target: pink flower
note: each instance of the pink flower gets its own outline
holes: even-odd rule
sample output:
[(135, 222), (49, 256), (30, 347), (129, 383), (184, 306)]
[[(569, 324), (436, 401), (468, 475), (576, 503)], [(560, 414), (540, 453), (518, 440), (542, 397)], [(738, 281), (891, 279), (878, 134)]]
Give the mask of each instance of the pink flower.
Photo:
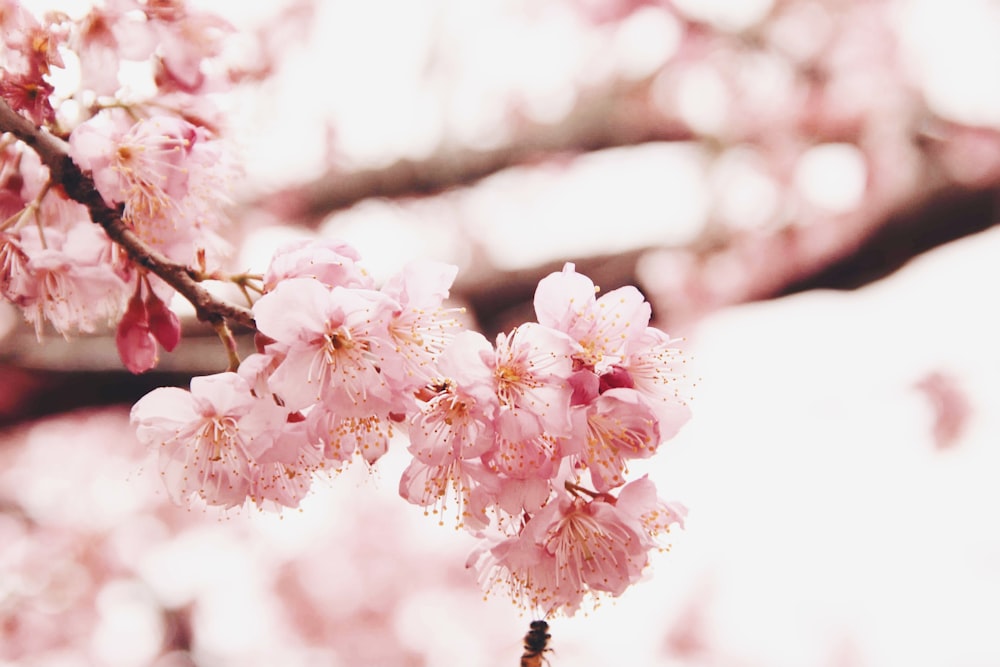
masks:
[(369, 289), (374, 288), (374, 281), (358, 263), (360, 255), (353, 247), (343, 241), (320, 239), (300, 239), (282, 245), (273, 254), (263, 280), (265, 291), (272, 291), (281, 281), (293, 278), (313, 278), (329, 287), (355, 287)]
[(159, 68), (156, 74), (157, 85), (164, 91), (179, 90), (189, 93), (204, 92), (206, 77), (202, 67), (203, 61), (219, 54), (222, 50), (224, 37), (234, 31), (233, 27), (219, 16), (210, 13), (193, 11), (177, 0), (159, 0), (147, 3), (146, 12), (151, 26), (156, 32), (158, 39)]
[(672, 438), (690, 418), (691, 413), (687, 403), (691, 385), (686, 376), (686, 360), (682, 351), (676, 346), (680, 341), (653, 327), (647, 327), (642, 334), (630, 343), (622, 370), (626, 372), (632, 385), (646, 400), (658, 417), (661, 439)]
[(140, 237), (178, 261), (191, 262), (195, 246), (210, 247), (218, 243), (211, 232), (225, 218), (222, 209), (227, 200), (224, 187), (229, 171), (223, 162), (219, 148), (204, 129), (172, 116), (157, 116), (134, 123), (126, 116), (109, 111), (100, 113), (75, 128), (70, 137), (70, 152), (75, 162), (83, 169), (91, 172), (98, 190), (109, 205), (124, 204), (124, 219)]
[(569, 335), (579, 346), (573, 357), (579, 366), (602, 373), (611, 365), (618, 362), (631, 341), (642, 334), (649, 321), (652, 310), (636, 287), (628, 286), (611, 291), (599, 298), (595, 296), (597, 289), (590, 279), (576, 272), (573, 263), (567, 263), (561, 272), (551, 274), (540, 281), (534, 295), (534, 306), (538, 322)]
[(450, 512), (449, 506), (453, 507), (457, 527), (463, 527), (471, 531), (478, 531), (488, 526), (487, 502), (480, 490), (490, 475), (478, 461), (456, 459), (440, 465), (429, 465), (415, 458), (402, 473), (399, 485), (399, 495), (412, 504), (426, 508), (439, 517), (439, 523), (443, 525), (445, 515)]
[(381, 291), (399, 304), (400, 308), (394, 312), (389, 325), (390, 336), (396, 345), (400, 363), (387, 366), (384, 371), (394, 378), (396, 385), (402, 389), (418, 387), (435, 376), (435, 361), (450, 342), (461, 326), (454, 316), (457, 310), (442, 308), (458, 270), (455, 266), (437, 262), (419, 261), (408, 263), (401, 272), (388, 280)]
[(410, 452), (423, 462), (432, 465), (440, 465), (454, 460), (477, 457), (492, 447), (494, 442), (494, 418), (499, 406), (494, 390), (493, 378), (489, 368), (483, 361), (483, 357), (492, 355), (493, 350), (487, 339), (477, 332), (462, 332), (456, 336), (452, 344), (443, 351), (437, 364), (441, 377), (432, 381), (420, 396), (422, 400), (420, 410), (411, 418), (410, 439)]
[(50, 102), (50, 96), (54, 91), (53, 86), (41, 77), (23, 73), (15, 73), (5, 70), (0, 70), (0, 95), (11, 108), (25, 116), (37, 125), (47, 125), (55, 122), (55, 111)]
[(107, 0), (102, 7), (93, 7), (81, 21), (77, 32), (71, 39), (70, 43), (80, 59), (81, 87), (92, 91), (98, 95), (113, 95), (120, 86), (118, 76), (121, 60), (139, 61), (147, 59), (156, 47), (156, 35), (140, 13), (137, 17), (134, 12), (141, 7), (132, 0)]
[[(527, 422), (520, 428), (525, 434), (533, 430), (555, 436), (568, 435), (570, 427), (569, 405), (573, 390), (569, 382), (573, 369), (573, 343), (566, 335), (536, 323), (526, 323), (514, 329), (509, 335), (498, 334), (495, 355), (491, 363), (493, 370), (497, 396), (503, 409), (516, 410), (517, 419)], [(534, 422), (534, 429), (528, 422)]]
[(627, 470), (627, 460), (650, 457), (656, 450), (661, 441), (659, 423), (653, 411), (636, 391), (623, 388), (607, 390), (585, 407), (579, 409), (577, 427), (574, 432), (574, 439), (581, 441), (579, 460), (589, 469), (596, 491), (605, 492), (624, 484)]
[(159, 448), (159, 465), (165, 484), (175, 502), (181, 502), (198, 495), (210, 504), (231, 507), (241, 505), (250, 494), (258, 474), (255, 461), (274, 446), (277, 435), (285, 425), (287, 413), (268, 398), (258, 398), (251, 393), (247, 382), (236, 373), (228, 372), (192, 379), (190, 392), (173, 386), (155, 389), (137, 402), (131, 411), (131, 420), (141, 444)]
[(688, 511), (681, 503), (663, 501), (658, 497), (654, 483), (646, 475), (622, 487), (615, 506), (619, 513), (639, 523), (645, 531), (646, 542), (649, 546), (658, 548), (666, 546), (663, 542), (663, 536), (669, 533), (674, 525), (682, 529)]
[(327, 468), (327, 463), (323, 456), (322, 447), (312, 442), (308, 437), (304, 422), (286, 422), (276, 434), (273, 446), (256, 458), (256, 465), (252, 467), (248, 496), (259, 508), (271, 510), (279, 510), (286, 507), (295, 508), (310, 490), (314, 474)]
[(343, 416), (324, 405), (316, 405), (306, 417), (306, 427), (311, 440), (322, 445), (325, 459), (334, 463), (337, 468), (350, 461), (355, 454), (359, 454), (370, 466), (386, 453), (394, 431), (393, 422), (387, 415)]
[(317, 280), (306, 278), (287, 279), (255, 303), (253, 309), (258, 329), (277, 343), (284, 352), (284, 357), (271, 376), (269, 382), (272, 390), (279, 394), (290, 409), (299, 409), (321, 402), (340, 417), (364, 417), (388, 411), (394, 403), (392, 389), (380, 371), (394, 348), (389, 338), (387, 324), (397, 304), (378, 292), (337, 287), (330, 290)]
[(98, 226), (81, 220), (64, 234), (57, 229), (46, 228), (44, 246), (36, 228), (27, 227), (21, 230), (21, 249), (29, 258), (25, 267), (32, 280), (18, 283), (25, 291), (14, 300), (22, 308), (25, 318), (33, 324), (40, 337), (46, 320), (60, 333), (66, 336), (75, 331), (92, 332), (98, 322), (113, 322), (117, 317), (128, 293), (128, 285), (114, 270), (110, 263), (111, 243)]
[(605, 594), (619, 596), (640, 577), (648, 562), (649, 550), (660, 546), (658, 538), (682, 520), (683, 508), (668, 505), (657, 498), (652, 482), (643, 478), (624, 487), (618, 499), (604, 494), (594, 494), (590, 500), (581, 497), (576, 487), (568, 486), (574, 495), (561, 494), (528, 520), (519, 535), (502, 541), (470, 558), (479, 571), (480, 580), (488, 589), (499, 583), (506, 583), (515, 599), (524, 606), (536, 608), (547, 614), (562, 612), (572, 616), (586, 598)]
[(98, 190), (109, 204), (125, 203), (125, 219), (131, 221), (156, 219), (188, 195), (189, 173), (186, 166), (188, 156), (197, 138), (195, 127), (185, 121), (169, 116), (161, 116), (127, 125), (128, 119), (121, 115), (99, 114), (74, 129), (70, 141), (73, 158), (82, 168), (91, 171)]
[(28, 269), (29, 256), (22, 248), (18, 239), (0, 231), (0, 294), (17, 305), (26, 295), (35, 293), (32, 283), (33, 278)]
[(4, 47), (2, 55), (4, 64), (0, 74), (0, 94), (14, 110), (20, 112), (40, 126), (55, 122), (55, 111), (48, 98), (54, 91), (53, 86), (43, 78), (50, 73), (50, 66), (63, 67), (63, 62), (58, 48), (64, 36), (57, 26), (39, 24), (31, 14), (20, 7), (18, 2), (0, 10), (0, 25)]
[(556, 474), (561, 456), (560, 439), (539, 428), (534, 420), (522, 416), (520, 409), (509, 409), (501, 412), (497, 419), (495, 444), (483, 458), (491, 469), (508, 477), (516, 479), (526, 479), (533, 478), (548, 479)]

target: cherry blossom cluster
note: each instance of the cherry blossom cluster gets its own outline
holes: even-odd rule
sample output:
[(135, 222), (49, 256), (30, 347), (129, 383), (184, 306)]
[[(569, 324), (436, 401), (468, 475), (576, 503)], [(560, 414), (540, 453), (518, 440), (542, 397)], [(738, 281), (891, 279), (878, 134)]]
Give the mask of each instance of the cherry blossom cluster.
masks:
[(295, 507), (309, 489), (315, 472), (338, 470), (357, 455), (373, 465), (387, 450), (394, 434), (417, 409), (417, 396), (434, 378), (435, 362), (459, 326), (455, 311), (441, 307), (456, 273), (456, 267), (430, 262), (414, 262), (379, 288), (357, 262), (359, 255), (349, 246), (340, 242), (302, 241), (280, 248), (263, 277), (264, 293), (253, 305), (259, 351), (243, 360), (238, 370), (193, 379), (189, 390), (172, 387), (159, 388), (142, 398), (131, 411), (140, 441), (158, 450), (160, 472), (173, 497), (180, 502), (193, 499), (226, 507), (241, 506), (248, 500), (263, 508)]
[(359, 265), (357, 251), (343, 243), (300, 241), (278, 250), (264, 276), (265, 294), (253, 305), (260, 351), (244, 360), (237, 371), (193, 379), (190, 389), (158, 388), (136, 403), (131, 415), (141, 441), (158, 452), (160, 470), (173, 498), (232, 507), (249, 500), (261, 507), (297, 506), (317, 472), (337, 470), (358, 456), (372, 466), (388, 449), (395, 435), (405, 436), (412, 460), (400, 479), (400, 495), (445, 517), (451, 504), (456, 521), (484, 541), (473, 560), (486, 587), (509, 585), (519, 603), (548, 612), (574, 611), (591, 593), (617, 595), (638, 578), (664, 533), (683, 520), (684, 508), (660, 501), (649, 478), (627, 481), (630, 460), (648, 458), (688, 420), (682, 357), (673, 338), (648, 325), (651, 310), (637, 289), (625, 286), (597, 298), (595, 285), (570, 265), (540, 281), (534, 300), (538, 321), (522, 324), (492, 343), (478, 332), (462, 330), (454, 310), (443, 307), (457, 269), (433, 262), (412, 263), (378, 289)]
[[(178, 0), (110, 0), (77, 19), (54, 12), (38, 19), (14, 0), (1, 0), (0, 5), (0, 99), (15, 121), (5, 115), (0, 138), (0, 295), (21, 308), (40, 336), (49, 327), (66, 336), (117, 324), (119, 352), (126, 366), (137, 373), (154, 367), (159, 346), (171, 350), (181, 334), (177, 318), (164, 306), (175, 291), (149, 267), (165, 261), (199, 268), (203, 274), (223, 256), (226, 247), (218, 233), (224, 222), (225, 182), (232, 169), (219, 137), (215, 112), (206, 94), (223, 88), (230, 79), (224, 69), (210, 67), (232, 29), (216, 16), (191, 10)], [(83, 202), (79, 193), (82, 180), (99, 194), (98, 204), (123, 223), (143, 253), (122, 251), (95, 215), (95, 204)], [(17, 117), (31, 121), (36, 128), (26, 131), (17, 126)], [(68, 174), (59, 161), (68, 155), (76, 174)]]
[(401, 478), (400, 492), (408, 501), (444, 512), (446, 503), (454, 501), (460, 523), (484, 540), (468, 562), (477, 568), (484, 588), (506, 587), (521, 605), (546, 614), (575, 612), (584, 600), (602, 595), (619, 596), (645, 569), (650, 551), (665, 546), (662, 539), (673, 525), (683, 525), (684, 507), (658, 499), (652, 481), (645, 477), (628, 482), (629, 461), (651, 457), (689, 419), (683, 357), (671, 337), (649, 325), (650, 307), (636, 287), (623, 287), (597, 297), (594, 283), (570, 264), (541, 280), (533, 297), (537, 322), (522, 324), (492, 343), (476, 332), (460, 332), (438, 360), (439, 377), (421, 394), (420, 412), (410, 419), (409, 450), (415, 458)]
[[(114, 326), (121, 361), (135, 374), (156, 367), (161, 347), (171, 352), (180, 342), (180, 320), (168, 305), (176, 290), (193, 303), (198, 317), (213, 324), (229, 354), (229, 370), (192, 380), (189, 388), (160, 387), (139, 400), (130, 413), (139, 441), (155, 453), (159, 471), (172, 500), (231, 508), (250, 504), (269, 509), (297, 507), (317, 476), (336, 472), (358, 457), (373, 466), (397, 440), (412, 458), (398, 485), (402, 498), (442, 518), (450, 514), (481, 541), (470, 562), (487, 589), (506, 585), (520, 604), (547, 614), (572, 613), (593, 596), (618, 595), (637, 579), (672, 526), (683, 524), (684, 508), (659, 500), (651, 479), (630, 479), (630, 462), (651, 457), (688, 420), (684, 359), (674, 338), (649, 325), (651, 308), (636, 287), (619, 288), (604, 295), (570, 264), (540, 281), (534, 299), (536, 322), (524, 323), (492, 340), (460, 326), (460, 313), (445, 303), (458, 269), (441, 263), (416, 261), (379, 286), (365, 271), (355, 248), (337, 241), (299, 241), (278, 249), (263, 275), (222, 273), (225, 182), (231, 169), (208, 96), (233, 78), (212, 64), (230, 28), (214, 16), (189, 10), (180, 0), (111, 0), (78, 19), (55, 13), (38, 20), (13, 0), (0, 0), (0, 131), (0, 295), (19, 307), (40, 337), (48, 327), (65, 336)], [(197, 284), (205, 280), (229, 280), (244, 292), (247, 308), (221, 302)], [(151, 92), (141, 97), (118, 76), (125, 64), (145, 66)], [(240, 360), (229, 322), (254, 330), (258, 352)], [(72, 59), (78, 64), (79, 82), (57, 91), (52, 74)]]

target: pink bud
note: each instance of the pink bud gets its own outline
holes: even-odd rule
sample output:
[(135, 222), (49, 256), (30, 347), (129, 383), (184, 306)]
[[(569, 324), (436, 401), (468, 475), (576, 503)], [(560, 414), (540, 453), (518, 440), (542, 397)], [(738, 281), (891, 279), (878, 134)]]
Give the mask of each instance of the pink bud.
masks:
[(154, 368), (158, 360), (157, 343), (150, 331), (146, 308), (137, 294), (130, 299), (126, 312), (118, 324), (116, 335), (116, 344), (120, 358), (128, 370), (136, 375)]
[(180, 339), (181, 331), (179, 319), (156, 294), (151, 292), (147, 298), (145, 305), (148, 312), (148, 327), (155, 338), (169, 353), (174, 350)]

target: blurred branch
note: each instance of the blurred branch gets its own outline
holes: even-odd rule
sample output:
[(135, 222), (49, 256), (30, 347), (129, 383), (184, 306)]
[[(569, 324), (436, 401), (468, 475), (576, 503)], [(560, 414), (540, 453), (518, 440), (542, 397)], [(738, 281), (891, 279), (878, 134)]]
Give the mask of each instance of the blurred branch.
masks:
[(312, 182), (288, 188), (260, 199), (252, 206), (267, 209), (285, 219), (308, 226), (317, 226), (325, 216), (370, 198), (400, 198), (435, 194), (450, 188), (472, 184), (490, 175), (514, 166), (528, 164), (563, 154), (571, 155), (604, 149), (660, 141), (669, 142), (694, 140), (698, 136), (678, 120), (663, 113), (648, 101), (655, 78), (636, 81), (618, 81), (599, 90), (583, 93), (572, 111), (557, 123), (537, 123), (522, 121), (510, 141), (494, 149), (482, 150), (446, 147), (425, 160), (399, 160), (385, 167), (353, 171), (331, 169)]
[[(813, 289), (855, 289), (889, 275), (915, 257), (942, 244), (988, 229), (1000, 222), (1000, 181), (971, 188), (944, 182), (904, 195), (891, 203), (863, 205), (853, 212), (816, 221), (804, 226), (791, 225), (768, 232), (732, 232), (718, 241), (677, 248), (647, 247), (621, 253), (582, 258), (565, 258), (576, 262), (577, 270), (591, 277), (605, 291), (629, 284), (638, 284), (652, 302), (658, 322), (672, 329), (682, 328), (710, 312), (726, 306), (768, 299)], [(473, 275), (460, 276), (452, 295), (467, 304), (486, 332), (501, 331), (526, 318), (533, 318), (531, 299), (539, 279), (562, 266), (562, 260), (520, 271), (480, 270)]]

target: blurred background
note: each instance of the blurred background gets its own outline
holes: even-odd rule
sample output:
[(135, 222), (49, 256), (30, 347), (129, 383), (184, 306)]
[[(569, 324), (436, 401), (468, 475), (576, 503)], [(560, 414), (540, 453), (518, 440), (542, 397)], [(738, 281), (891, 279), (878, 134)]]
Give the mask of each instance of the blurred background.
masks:
[[(220, 12), (239, 29), (218, 65), (240, 72), (238, 89), (219, 97), (245, 176), (233, 186), (234, 269), (262, 269), (277, 242), (300, 236), (337, 237), (354, 244), (377, 279), (413, 258), (436, 258), (461, 267), (452, 296), (488, 336), (532, 317), (531, 298), (537, 280), (569, 260), (606, 290), (634, 283), (648, 296), (659, 327), (686, 338), (696, 383), (693, 420), (645, 467), (664, 495), (690, 507), (688, 524), (635, 588), (584, 616), (552, 620), (552, 667), (624, 665), (731, 667), (983, 666), (1000, 664), (1000, 533), (996, 518), (1000, 503), (1000, 335), (995, 286), (1000, 283), (1000, 6), (995, 1), (875, 0), (425, 0), (205, 2), (193, 5)], [(406, 455), (399, 446), (371, 473), (360, 465), (318, 486), (299, 512), (222, 514), (172, 507), (127, 425), (129, 405), (152, 388), (225, 368), (219, 342), (189, 322), (182, 345), (152, 373), (134, 378), (121, 369), (111, 335), (38, 342), (13, 309), (3, 309), (0, 326), (0, 666), (514, 666), (530, 619), (501, 597), (483, 598), (464, 562), (474, 541), (395, 496)], [(26, 6), (84, 14), (90, 3), (35, 1)]]

